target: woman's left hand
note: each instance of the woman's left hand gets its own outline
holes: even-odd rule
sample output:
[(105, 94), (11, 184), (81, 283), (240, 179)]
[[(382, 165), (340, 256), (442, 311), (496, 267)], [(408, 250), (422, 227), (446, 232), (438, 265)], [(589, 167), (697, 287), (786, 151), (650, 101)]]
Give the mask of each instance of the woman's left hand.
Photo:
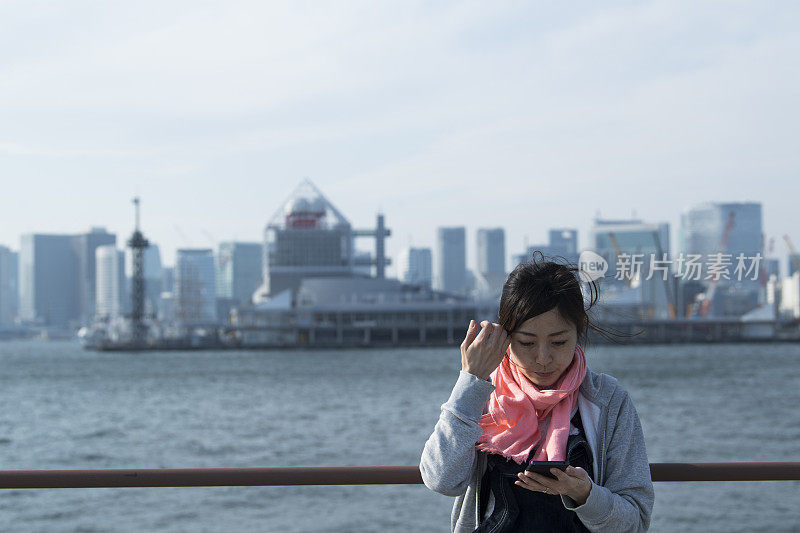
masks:
[(583, 505), (588, 497), (592, 486), (592, 482), (584, 468), (568, 466), (565, 472), (552, 467), (551, 472), (557, 479), (549, 478), (543, 475), (528, 471), (523, 471), (518, 474), (519, 479), (514, 483), (527, 489), (552, 494), (565, 494), (574, 500), (578, 506)]

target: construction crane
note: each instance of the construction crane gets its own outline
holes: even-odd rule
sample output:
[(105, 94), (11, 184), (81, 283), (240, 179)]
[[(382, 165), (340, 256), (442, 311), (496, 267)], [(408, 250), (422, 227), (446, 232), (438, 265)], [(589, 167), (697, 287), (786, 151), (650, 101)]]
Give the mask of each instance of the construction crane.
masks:
[[(671, 289), (671, 281), (672, 277), (668, 266), (667, 268), (667, 274), (664, 278), (665, 296), (667, 300), (669, 314), (671, 319), (675, 319), (676, 317), (673, 293)], [(657, 230), (652, 232), (655, 246), (659, 259), (664, 258), (663, 250), (661, 246), (660, 239)]]
[[(608, 232), (609, 241), (610, 240), (615, 251), (615, 259), (614, 263), (616, 264), (620, 255), (622, 254), (620, 245), (616, 238), (615, 234), (612, 232)], [(626, 286), (629, 287), (631, 286), (633, 272), (631, 272), (631, 276), (623, 276)]]
[(788, 235), (789, 234), (784, 234), (783, 237), (790, 251), (790, 257), (793, 264), (795, 268), (795, 271), (800, 271), (800, 258), (793, 244)]
[[(714, 296), (719, 276), (713, 276), (705, 293), (705, 297), (700, 306), (699, 313), (700, 316), (707, 316)], [(723, 233), (721, 241), (718, 249), (720, 254), (724, 252), (732, 229), (734, 225), (735, 211), (730, 211)], [(718, 260), (714, 265), (715, 267), (719, 265), (719, 259), (721, 259), (718, 254)]]
[(183, 231), (177, 224), (173, 224), (174, 228), (176, 232), (183, 241), (186, 246), (192, 247), (192, 243), (191, 241)]
[(211, 243), (212, 247), (212, 249), (216, 247), (217, 243), (217, 241), (209, 231), (205, 229), (201, 229), (201, 231), (209, 242)]
[[(758, 269), (759, 288), (758, 297), (758, 307), (762, 308), (766, 301), (767, 269), (766, 268), (766, 261), (760, 261)], [(774, 239), (771, 238), (769, 242), (769, 247), (767, 247), (766, 242), (767, 242), (765, 234), (762, 231), (761, 238), (761, 242), (760, 253), (762, 257), (767, 257), (772, 251), (773, 243)]]

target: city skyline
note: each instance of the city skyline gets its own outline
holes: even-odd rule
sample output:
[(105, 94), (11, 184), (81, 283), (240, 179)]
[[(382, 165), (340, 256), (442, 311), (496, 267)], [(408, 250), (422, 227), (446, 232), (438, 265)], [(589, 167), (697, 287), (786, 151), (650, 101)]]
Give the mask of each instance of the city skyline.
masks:
[[(660, 222), (637, 216), (637, 218), (620, 218), (614, 219), (596, 218), (584, 238), (578, 230), (578, 251), (590, 250), (598, 251), (592, 242), (593, 232), (598, 229), (602, 230), (603, 226), (596, 226), (595, 222), (609, 223), (639, 221), (645, 224), (666, 224), (670, 228), (669, 249), (674, 256), (681, 250), (679, 235), (683, 222), (680, 218), (676, 226), (668, 222)], [(179, 246), (172, 250), (171, 256), (164, 252), (165, 248), (157, 238), (151, 239), (152, 244), (159, 249), (162, 266), (171, 268), (175, 266), (175, 260), (180, 250), (194, 250), (211, 249), (215, 256), (220, 252), (220, 248), (233, 243), (244, 244), (262, 244), (263, 238), (251, 240), (237, 239), (228, 239), (210, 242), (211, 234), (206, 228), (198, 229), (209, 241), (208, 245), (189, 246), (185, 245)], [(69, 233), (36, 231), (20, 235), (16, 246), (0, 242), (0, 246), (3, 246), (14, 252), (19, 252), (21, 240), (24, 235), (42, 235), (73, 236), (84, 235), (99, 231), (105, 231), (119, 238), (117, 246), (118, 250), (126, 251), (125, 267), (126, 273), (130, 276), (130, 250), (124, 245), (128, 236), (110, 231), (106, 225), (94, 225), (89, 228)], [(508, 233), (507, 228), (500, 227), (496, 228), (476, 227), (471, 229), (465, 225), (451, 225), (433, 228), (434, 233), (444, 228), (466, 228), (466, 269), (476, 274), (478, 265), (477, 255), (479, 246), (480, 232), (498, 230)], [(782, 275), (790, 275), (788, 262), (791, 255), (783, 240), (783, 235), (770, 236), (763, 232), (766, 239), (764, 245), (764, 257), (772, 257), (780, 260)], [(532, 248), (542, 249), (547, 255), (548, 241), (553, 231), (578, 228), (543, 228), (547, 237), (532, 244), (527, 241), (527, 247), (509, 248), (506, 237), (505, 256), (507, 262), (506, 273), (512, 270), (516, 260)], [(411, 248), (419, 249), (424, 248), (435, 252), (437, 246), (435, 241), (433, 245), (419, 244), (410, 244), (397, 247), (397, 257), (387, 256), (393, 261), (386, 271), (389, 277), (400, 278), (397, 268), (397, 260), (403, 252)], [(705, 204), (716, 205), (731, 203), (718, 201), (694, 204), (680, 211), (682, 216), (691, 208), (697, 208)], [(374, 256), (374, 248), (362, 245), (354, 247), (359, 253), (368, 252)], [(181, 235), (186, 235), (185, 230), (180, 228)], [(769, 250), (771, 239), (773, 250)], [(394, 234), (395, 229), (388, 225)], [(474, 256), (470, 261), (470, 254)]]
[[(180, 321), (198, 324), (217, 320), (251, 297), (255, 308), (262, 310), (279, 308), (289, 301), (308, 306), (320, 301), (376, 304), (391, 299), (402, 301), (403, 286), (396, 280), (386, 279), (381, 270), (383, 248), (378, 235), (390, 235), (381, 214), (376, 219), (376, 230), (354, 228), (312, 183), (304, 183), (275, 215), (262, 244), (247, 244), (247, 257), (233, 253), (235, 247), (179, 249), (175, 270), (147, 271), (147, 264), (160, 262), (157, 242), (144, 252), (144, 276), (156, 282), (152, 289), (147, 283), (144, 298), (150, 301), (150, 311), (166, 318), (174, 311)], [(714, 299), (714, 316), (743, 316), (771, 298), (784, 312), (796, 305), (792, 287), (797, 280), (773, 281), (767, 290), (766, 274), (780, 271), (778, 259), (760, 261), (762, 206), (757, 203), (700, 204), (685, 212), (679, 230), (681, 246), (677, 251), (662, 247), (669, 239), (669, 224), (648, 224), (640, 220), (596, 220), (594, 246), (579, 247), (574, 229), (550, 228), (548, 243), (531, 247), (516, 261), (522, 261), (536, 249), (587, 266), (592, 274), (616, 279), (617, 306), (631, 305), (620, 291), (636, 288), (637, 310), (650, 316), (677, 317), (676, 311), (707, 316), (711, 305), (697, 295), (720, 293)], [(112, 319), (124, 310), (124, 266), (115, 260), (125, 255), (116, 248), (117, 236), (95, 226), (90, 233), (73, 235), (25, 234), (21, 251), (10, 256), (12, 264), (0, 265), (0, 304), (10, 304), (13, 316), (17, 296), (8, 293), (8, 267), (20, 274), (17, 285), (21, 320), (55, 324), (76, 321), (86, 323), (93, 315)], [(471, 297), (473, 302), (496, 301), (505, 278), (503, 265), (504, 228), (483, 228), (476, 235), (480, 271), (469, 273), (466, 268), (466, 235), (464, 227), (439, 227), (432, 280), (434, 288), (448, 294)], [(375, 276), (366, 280), (359, 273), (359, 254), (351, 247), (356, 237), (376, 238), (376, 260), (366, 262), (376, 266)], [(418, 260), (398, 260), (398, 267), (431, 272), (431, 250), (425, 249), (428, 265)], [(664, 252), (669, 252), (682, 285), (667, 284)], [(772, 297), (780, 289), (787, 303)], [(642, 268), (644, 276), (635, 281), (635, 272)], [(664, 274), (660, 282), (651, 275), (658, 272)], [(0, 247), (8, 264), (8, 248)], [(270, 262), (262, 262), (269, 249)], [(435, 300), (438, 296), (422, 291)]]
[[(0, 6), (0, 26), (9, 44), (0, 51), (5, 83), (0, 84), (0, 174), (2, 178), (0, 244), (18, 250), (20, 236), (27, 233), (77, 234), (99, 225), (124, 238), (133, 231), (132, 196), (142, 196), (142, 231), (160, 245), (167, 264), (173, 264), (177, 248), (215, 247), (222, 241), (260, 242), (268, 219), (303, 176), (309, 176), (357, 227), (370, 227), (379, 210), (394, 233), (386, 242), (389, 258), (408, 246), (435, 248), (436, 227), (467, 227), (467, 267), (475, 271), (475, 230), (484, 227), (505, 227), (507, 257), (546, 240), (548, 227), (574, 227), (585, 247), (593, 218), (638, 218), (678, 228), (682, 209), (704, 202), (761, 202), (767, 239), (774, 238), (776, 255), (786, 257), (783, 233), (800, 243), (799, 160), (793, 143), (800, 112), (800, 73), (785, 67), (800, 50), (800, 40), (791, 23), (800, 8), (792, 3), (720, 6), (673, 2), (561, 5), (499, 3), (384, 3), (378, 9), (365, 2), (307, 8), (296, 3), (141, 4), (125, 6), (57, 5), (42, 13), (35, 6), (9, 2)], [(674, 231), (669, 248), (678, 247)]]

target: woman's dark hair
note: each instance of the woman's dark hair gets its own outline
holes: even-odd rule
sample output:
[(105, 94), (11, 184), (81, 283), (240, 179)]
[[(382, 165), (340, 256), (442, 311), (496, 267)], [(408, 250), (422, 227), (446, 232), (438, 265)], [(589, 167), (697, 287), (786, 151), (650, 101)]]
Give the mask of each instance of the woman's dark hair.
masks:
[(579, 275), (580, 269), (562, 257), (546, 260), (542, 252), (537, 250), (533, 254), (531, 260), (519, 264), (508, 277), (503, 287), (499, 310), (498, 323), (511, 333), (527, 320), (555, 308), (562, 317), (576, 326), (579, 344), (585, 344), (590, 328), (607, 338), (618, 333), (599, 327), (590, 319), (589, 310), (598, 302), (599, 290), (596, 282), (592, 279), (586, 283), (588, 294), (585, 302)]

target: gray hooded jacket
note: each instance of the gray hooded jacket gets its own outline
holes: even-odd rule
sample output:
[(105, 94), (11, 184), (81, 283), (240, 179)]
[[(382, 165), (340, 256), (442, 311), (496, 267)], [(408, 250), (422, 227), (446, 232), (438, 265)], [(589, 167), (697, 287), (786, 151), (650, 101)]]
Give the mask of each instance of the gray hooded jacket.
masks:
[[(654, 494), (643, 434), (638, 415), (628, 394), (612, 376), (588, 371), (579, 389), (578, 406), (585, 434), (593, 453), (593, 484), (587, 501), (579, 507), (569, 496), (561, 495), (565, 508), (573, 510), (591, 532), (640, 532), (648, 530), (654, 501)], [(442, 407), (439, 419), (422, 452), (420, 470), (425, 485), (435, 492), (456, 497), (451, 516), (451, 531), (458, 533), (472, 532), (481, 522), (478, 504), (479, 484), (487, 465), (486, 454), (474, 448), (483, 431), (479, 423), (481, 415), (487, 411), (489, 397), (494, 389), (492, 383), (462, 370), (448, 400)]]

